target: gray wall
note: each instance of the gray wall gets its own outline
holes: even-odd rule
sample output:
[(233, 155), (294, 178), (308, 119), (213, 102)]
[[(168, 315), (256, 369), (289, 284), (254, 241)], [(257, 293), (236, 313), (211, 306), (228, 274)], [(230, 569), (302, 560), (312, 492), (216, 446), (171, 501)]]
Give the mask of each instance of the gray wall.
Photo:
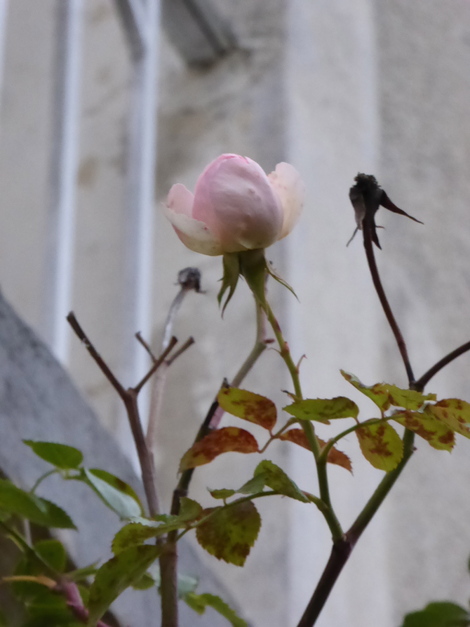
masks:
[[(236, 152), (256, 159), (269, 171), (279, 160), (290, 160), (301, 172), (307, 185), (307, 205), (298, 229), (268, 254), (298, 292), (300, 304), (276, 285), (271, 291), (295, 356), (308, 355), (301, 365), (305, 395), (321, 397), (348, 394), (360, 403), (367, 418), (374, 408), (351, 391), (338, 373), (340, 367), (357, 374), (365, 383), (386, 380), (405, 386), (404, 372), (372, 286), (359, 237), (345, 248), (355, 224), (347, 193), (358, 171), (375, 173), (396, 204), (425, 222), (424, 227), (392, 214), (378, 216), (383, 252), (377, 251), (382, 275), (418, 374), (470, 337), (467, 312), (470, 302), (466, 269), (470, 183), (467, 175), (470, 127), (467, 118), (469, 96), (470, 8), (467, 2), (340, 0), (262, 0), (236, 3), (220, 0), (213, 4), (229, 19), (240, 48), (211, 67), (190, 67), (165, 34), (161, 48), (157, 205), (175, 181), (191, 187), (205, 164), (222, 152)], [(467, 442), (461, 440), (452, 454), (435, 452), (422, 443), (386, 506), (365, 534), (317, 625), (321, 627), (378, 625), (396, 627), (404, 611), (414, 609), (435, 597), (467, 602), (466, 562), (470, 549), (466, 487), (468, 481)], [(125, 110), (130, 82), (118, 22), (110, 0), (88, 1), (84, 73), (74, 309), (113, 367), (120, 371), (120, 338), (136, 329), (124, 329), (120, 321), (123, 223), (123, 167), (126, 143)], [(52, 2), (42, 3), (40, 14), (33, 0), (11, 2), (2, 111), (0, 176), (3, 200), (0, 257), (0, 279), (6, 295), (27, 320), (41, 331), (40, 311), (47, 173), (44, 161), (48, 151)], [(163, 496), (167, 501), (176, 476), (177, 459), (188, 446), (222, 377), (232, 375), (252, 343), (252, 303), (242, 285), (222, 321), (215, 302), (221, 270), (220, 259), (204, 258), (185, 250), (158, 212), (155, 235), (154, 334), (159, 339), (166, 311), (176, 291), (173, 283), (180, 268), (197, 264), (203, 272), (204, 295), (190, 294), (175, 330), (181, 339), (192, 334), (198, 343), (172, 367), (156, 447)], [(295, 625), (328, 555), (328, 533), (316, 512), (282, 500), (268, 504), (260, 539), (244, 570), (220, 564), (201, 552), (201, 559), (215, 567), (243, 603), (255, 625)], [(361, 460), (353, 436), (342, 446), (354, 460), (354, 477), (342, 469), (331, 469), (333, 496), (346, 527), (382, 476)], [(111, 431), (120, 421), (118, 403), (77, 342), (72, 347), (69, 370)], [(236, 486), (247, 474), (234, 454), (195, 474), (194, 495), (203, 497), (206, 487)], [(289, 385), (276, 354), (270, 350), (245, 386), (285, 402), (280, 390)], [(465, 356), (430, 383), (429, 391), (470, 400), (468, 381), (469, 356)], [(304, 489), (317, 490), (310, 458), (281, 444), (273, 453)]]

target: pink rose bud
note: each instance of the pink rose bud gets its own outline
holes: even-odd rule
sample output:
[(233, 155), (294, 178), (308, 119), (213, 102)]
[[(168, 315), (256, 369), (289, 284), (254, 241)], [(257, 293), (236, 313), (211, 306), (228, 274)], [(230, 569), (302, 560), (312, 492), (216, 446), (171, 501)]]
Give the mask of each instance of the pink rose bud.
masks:
[(173, 185), (164, 206), (165, 213), (182, 242), (193, 251), (209, 255), (216, 255), (265, 248), (290, 233), (300, 214), (303, 205), (304, 187), (299, 174), (291, 164), (281, 163), (268, 176), (254, 160), (234, 154), (223, 154), (208, 165), (197, 181), (194, 195), (181, 184)]

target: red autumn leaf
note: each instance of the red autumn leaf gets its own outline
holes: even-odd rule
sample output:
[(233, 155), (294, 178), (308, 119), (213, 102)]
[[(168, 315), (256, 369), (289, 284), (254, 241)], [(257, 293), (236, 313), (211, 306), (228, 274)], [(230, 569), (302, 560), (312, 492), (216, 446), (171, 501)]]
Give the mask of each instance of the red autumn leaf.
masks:
[[(279, 439), (292, 442), (309, 450), (311, 449), (303, 429), (293, 428), (280, 435)], [(342, 467), (351, 472), (352, 472), (352, 466), (351, 461), (346, 454), (333, 447), (328, 454), (327, 460), (328, 462)], [(324, 447), (327, 443), (319, 438), (318, 439), (320, 447)]]
[(270, 431), (275, 425), (277, 417), (277, 412), (275, 404), (269, 399), (263, 396), (244, 390), (236, 388), (222, 388), (218, 395), (218, 401), (220, 406), (227, 412), (233, 415), (248, 421), (259, 425)]
[(260, 451), (258, 445), (252, 434), (245, 430), (234, 427), (224, 427), (209, 434), (201, 440), (193, 445), (183, 456), (180, 463), (179, 471), (181, 472), (187, 469), (206, 464), (210, 462), (219, 455), (228, 452), (252, 453)]

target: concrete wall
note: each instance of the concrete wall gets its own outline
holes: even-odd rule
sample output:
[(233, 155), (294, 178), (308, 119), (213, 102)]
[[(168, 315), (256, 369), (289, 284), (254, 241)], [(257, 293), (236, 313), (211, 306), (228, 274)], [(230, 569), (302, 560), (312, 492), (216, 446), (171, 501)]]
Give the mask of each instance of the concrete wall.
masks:
[[(384, 280), (418, 375), (470, 336), (466, 313), (470, 303), (466, 270), (470, 184), (467, 174), (470, 128), (466, 116), (469, 98), (470, 8), (467, 2), (340, 0), (271, 0), (235, 3), (219, 0), (213, 4), (229, 19), (240, 48), (211, 67), (190, 67), (164, 35), (161, 49), (157, 204), (175, 181), (191, 187), (207, 162), (222, 152), (236, 152), (256, 159), (269, 171), (279, 160), (290, 160), (301, 172), (307, 185), (307, 205), (300, 225), (290, 238), (270, 251), (270, 256), (295, 288), (301, 304), (275, 285), (271, 291), (295, 356), (307, 355), (301, 366), (306, 396), (348, 395), (360, 402), (367, 418), (374, 409), (340, 378), (339, 367), (352, 371), (368, 384), (383, 379), (405, 386), (404, 371), (369, 278), (360, 237), (344, 248), (355, 225), (347, 194), (357, 171), (373, 172), (396, 203), (426, 223), (423, 227), (393, 214), (378, 213), (383, 251), (377, 253)], [(404, 611), (414, 609), (433, 598), (450, 598), (466, 603), (466, 562), (470, 549), (466, 487), (468, 476), (467, 443), (460, 440), (454, 454), (438, 453), (421, 443), (401, 482), (359, 544), (319, 622), (319, 627), (378, 625), (396, 627)], [(77, 269), (73, 308), (115, 370), (121, 369), (119, 347), (125, 330), (120, 319), (123, 223), (123, 165), (126, 153), (126, 109), (129, 85), (129, 68), (115, 11), (110, 0), (87, 2), (77, 233)], [(53, 3), (42, 3), (40, 16), (33, 0), (11, 2), (1, 129), (2, 145), (0, 176), (3, 198), (0, 265), (2, 287), (22, 315), (40, 330), (44, 231), (48, 149)], [(177, 290), (173, 284), (180, 268), (195, 264), (202, 270), (204, 294), (189, 295), (175, 329), (180, 339), (193, 334), (197, 344), (171, 368), (156, 450), (163, 496), (167, 503), (176, 475), (177, 460), (189, 444), (223, 376), (231, 377), (252, 343), (252, 303), (242, 285), (222, 322), (215, 301), (221, 270), (220, 259), (202, 258), (184, 249), (159, 213), (155, 232), (154, 335), (160, 341), (165, 314)], [(244, 570), (218, 563), (201, 552), (201, 559), (216, 568), (244, 604), (254, 625), (295, 625), (328, 555), (328, 534), (316, 511), (281, 500), (268, 504), (260, 539)], [(347, 527), (382, 475), (361, 460), (353, 436), (342, 446), (354, 461), (354, 478), (341, 469), (331, 469), (333, 498)], [(74, 344), (69, 369), (111, 430), (115, 430), (120, 414), (119, 404), (78, 344)], [(247, 477), (236, 455), (229, 455), (195, 474), (194, 495), (204, 497), (205, 487), (234, 487)], [(269, 351), (245, 386), (285, 402), (280, 390), (289, 385), (275, 352)], [(430, 384), (429, 391), (470, 400), (468, 385), (469, 356), (464, 356)], [(272, 453), (305, 490), (316, 490), (310, 458), (285, 444)]]

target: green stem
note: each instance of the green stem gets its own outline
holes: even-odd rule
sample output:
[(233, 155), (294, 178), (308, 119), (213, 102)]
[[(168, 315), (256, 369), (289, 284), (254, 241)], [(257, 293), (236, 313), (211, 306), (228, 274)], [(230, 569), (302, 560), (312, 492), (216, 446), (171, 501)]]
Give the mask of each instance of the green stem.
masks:
[(326, 602), (356, 543), (394, 485), (413, 452), (414, 434), (406, 429), (403, 440), (404, 444), (404, 456), (396, 469), (386, 474), (365, 506), (349, 530), (344, 537), (334, 541), (329, 559), (318, 584), (297, 627), (312, 627), (315, 623)]
[(402, 460), (394, 470), (386, 474), (367, 503), (362, 510), (346, 535), (350, 542), (354, 546), (368, 524), (376, 513), (393, 486), (397, 480), (414, 451), (414, 442), (415, 434), (409, 430), (405, 430), (403, 441), (404, 451)]
[(30, 491), (31, 494), (34, 494), (39, 485), (48, 477), (59, 472), (56, 468), (53, 469), (45, 473), (39, 477), (33, 486)]
[[(316, 464), (319, 487), (320, 497), (326, 507), (321, 510), (330, 529), (334, 541), (344, 536), (343, 531), (332, 506), (329, 489), (326, 461), (319, 460), (321, 449), (312, 424), (308, 421), (301, 421), (301, 425), (314, 456)], [(286, 365), (290, 374), (294, 388), (295, 395), (298, 400), (303, 400), (303, 395), (299, 375), (298, 367), (294, 362), (291, 355), (289, 347), (283, 336), (281, 328), (268, 302), (265, 298), (262, 306), (274, 333), (279, 346), (280, 354)]]

